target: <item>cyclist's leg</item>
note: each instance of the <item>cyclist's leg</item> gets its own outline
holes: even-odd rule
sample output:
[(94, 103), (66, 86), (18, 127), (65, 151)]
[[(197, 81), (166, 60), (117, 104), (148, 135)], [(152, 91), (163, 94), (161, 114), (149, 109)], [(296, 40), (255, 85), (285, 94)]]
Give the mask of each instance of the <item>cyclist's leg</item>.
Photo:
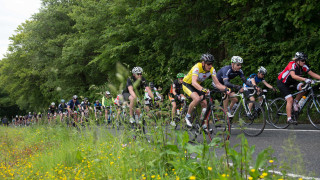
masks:
[(292, 111), (293, 101), (294, 101), (289, 87), (285, 84), (283, 83), (279, 80), (278, 79), (277, 84), (278, 88), (283, 96), (284, 96), (286, 101), (287, 101), (286, 105), (287, 121), (288, 122), (292, 123), (292, 118), (291, 120), (292, 115)]

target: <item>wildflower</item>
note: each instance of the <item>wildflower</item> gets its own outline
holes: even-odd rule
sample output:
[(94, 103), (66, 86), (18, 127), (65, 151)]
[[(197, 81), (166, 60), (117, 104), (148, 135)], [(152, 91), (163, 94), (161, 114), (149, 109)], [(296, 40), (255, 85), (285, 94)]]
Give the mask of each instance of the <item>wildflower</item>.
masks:
[(165, 172), (165, 176), (168, 176), (167, 172), (166, 174)]
[(129, 169), (130, 173), (132, 170), (133, 169)]
[(252, 177), (248, 177), (248, 180), (252, 180), (254, 178)]
[(208, 170), (211, 171), (212, 171), (212, 167), (208, 167)]
[(147, 179), (145, 178), (147, 177), (143, 177), (143, 180)]
[(155, 175), (152, 175), (151, 178), (155, 178)]
[(267, 173), (262, 173), (262, 176), (267, 176), (269, 174)]
[(189, 180), (190, 179), (191, 180), (195, 180), (197, 178), (194, 176), (190, 176)]
[(299, 180), (304, 180), (301, 178), (299, 178)]
[(273, 160), (269, 160), (269, 163), (273, 163), (274, 161)]
[(115, 162), (110, 162), (110, 165), (113, 165), (114, 163)]
[(175, 169), (172, 169), (172, 171), (175, 171)]
[(222, 174), (222, 177), (226, 177), (226, 175), (224, 174)]
[(262, 179), (265, 177), (262, 175), (260, 176), (258, 177)]
[(256, 169), (251, 169), (251, 173), (252, 171), (254, 174), (255, 170)]
[(180, 180), (179, 176), (176, 176), (176, 180)]

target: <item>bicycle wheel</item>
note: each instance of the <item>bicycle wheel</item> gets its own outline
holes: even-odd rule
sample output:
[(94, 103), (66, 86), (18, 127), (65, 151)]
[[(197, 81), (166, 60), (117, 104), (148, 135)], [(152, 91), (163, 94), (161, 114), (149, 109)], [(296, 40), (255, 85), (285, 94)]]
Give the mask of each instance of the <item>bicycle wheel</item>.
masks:
[(187, 129), (189, 136), (189, 142), (193, 142), (197, 141), (197, 138), (200, 133), (199, 117), (197, 111), (196, 113), (196, 108), (192, 113), (191, 117), (192, 121), (192, 125), (193, 125), (191, 128), (187, 127)]
[(207, 119), (207, 132), (206, 132), (208, 137), (207, 140), (211, 142), (215, 137), (220, 137), (221, 139), (228, 140), (230, 136), (231, 132), (231, 127), (229, 119), (225, 111), (220, 107), (215, 107), (215, 109), (211, 110), (210, 114), (209, 115), (206, 119)]
[[(246, 107), (245, 109), (242, 105), (240, 108), (239, 113), (238, 119), (239, 117), (239, 124), (242, 130), (246, 135), (251, 136), (256, 136), (260, 135), (263, 131), (265, 127), (266, 123), (266, 119), (265, 114), (263, 109), (259, 104), (259, 103), (253, 101), (249, 101), (245, 103)], [(246, 112), (246, 110), (250, 103), (254, 103), (253, 104), (251, 112)]]
[(308, 105), (307, 112), (307, 113), (309, 120), (313, 126), (317, 129), (320, 129), (320, 95), (316, 95), (315, 99), (310, 101)]
[(270, 118), (269, 120), (272, 126), (279, 129), (283, 129), (287, 128), (290, 124), (287, 123), (286, 103), (285, 99), (280, 97), (273, 100), (270, 104), (269, 108), (270, 114)]

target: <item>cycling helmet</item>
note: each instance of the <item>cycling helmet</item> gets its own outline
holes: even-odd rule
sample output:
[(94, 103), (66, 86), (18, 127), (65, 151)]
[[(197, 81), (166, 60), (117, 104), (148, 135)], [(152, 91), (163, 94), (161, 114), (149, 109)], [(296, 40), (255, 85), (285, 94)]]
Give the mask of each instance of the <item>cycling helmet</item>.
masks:
[(177, 78), (184, 78), (184, 74), (182, 73), (178, 73), (177, 76)]
[(134, 74), (143, 73), (143, 69), (142, 68), (137, 66), (138, 67), (134, 67), (132, 70), (133, 75)]
[(74, 94), (73, 99), (77, 99), (78, 97), (79, 96), (75, 95)]
[(150, 81), (149, 86), (151, 89), (154, 89), (154, 84), (155, 83), (151, 82)]
[(206, 54), (202, 54), (200, 61), (201, 60), (207, 62), (208, 62), (212, 63), (214, 60), (214, 56), (208, 53)]
[(88, 101), (88, 98), (86, 97), (85, 96), (84, 101)]
[(106, 95), (110, 95), (110, 92), (108, 91), (106, 91)]
[(259, 66), (258, 72), (265, 75), (267, 74), (267, 72), (266, 67), (265, 69), (262, 65), (260, 68)]
[(96, 103), (99, 103), (99, 100), (96, 100)]
[(66, 101), (63, 99), (61, 99), (61, 103), (64, 103)]
[(54, 106), (55, 104), (56, 103), (52, 102), (51, 105)]
[(239, 56), (233, 56), (231, 59), (231, 63), (243, 63), (243, 59)]
[(308, 56), (302, 52), (296, 52), (295, 55), (294, 59), (295, 58), (298, 60), (303, 60), (301, 59), (307, 60), (308, 58)]

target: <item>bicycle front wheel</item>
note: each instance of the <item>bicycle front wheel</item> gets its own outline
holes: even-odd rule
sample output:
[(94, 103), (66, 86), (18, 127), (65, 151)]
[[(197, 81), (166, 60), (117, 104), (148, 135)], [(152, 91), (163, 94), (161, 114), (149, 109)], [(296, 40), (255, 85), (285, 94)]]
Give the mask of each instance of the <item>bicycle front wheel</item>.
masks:
[(307, 112), (307, 113), (309, 120), (313, 126), (317, 129), (320, 129), (320, 95), (316, 95), (315, 99), (310, 101), (308, 105)]
[(270, 114), (270, 118), (269, 120), (271, 125), (275, 127), (276, 128), (280, 129), (284, 129), (288, 127), (289, 125), (287, 122), (286, 104), (286, 102), (284, 98), (275, 98), (270, 104), (270, 108), (269, 110)]
[(207, 119), (207, 134), (208, 138), (207, 140), (211, 142), (215, 137), (220, 137), (220, 138), (228, 141), (231, 133), (231, 127), (229, 119), (225, 111), (220, 107), (215, 107), (215, 109), (211, 111), (208, 118)]
[[(259, 104), (259, 103), (253, 101), (249, 101), (245, 103), (246, 107), (241, 106), (239, 112), (239, 124), (242, 130), (246, 135), (251, 136), (256, 136), (260, 135), (263, 131), (265, 127), (266, 123), (266, 119), (264, 110), (263, 109)], [(252, 111), (248, 110), (249, 104), (253, 104), (251, 110)]]

